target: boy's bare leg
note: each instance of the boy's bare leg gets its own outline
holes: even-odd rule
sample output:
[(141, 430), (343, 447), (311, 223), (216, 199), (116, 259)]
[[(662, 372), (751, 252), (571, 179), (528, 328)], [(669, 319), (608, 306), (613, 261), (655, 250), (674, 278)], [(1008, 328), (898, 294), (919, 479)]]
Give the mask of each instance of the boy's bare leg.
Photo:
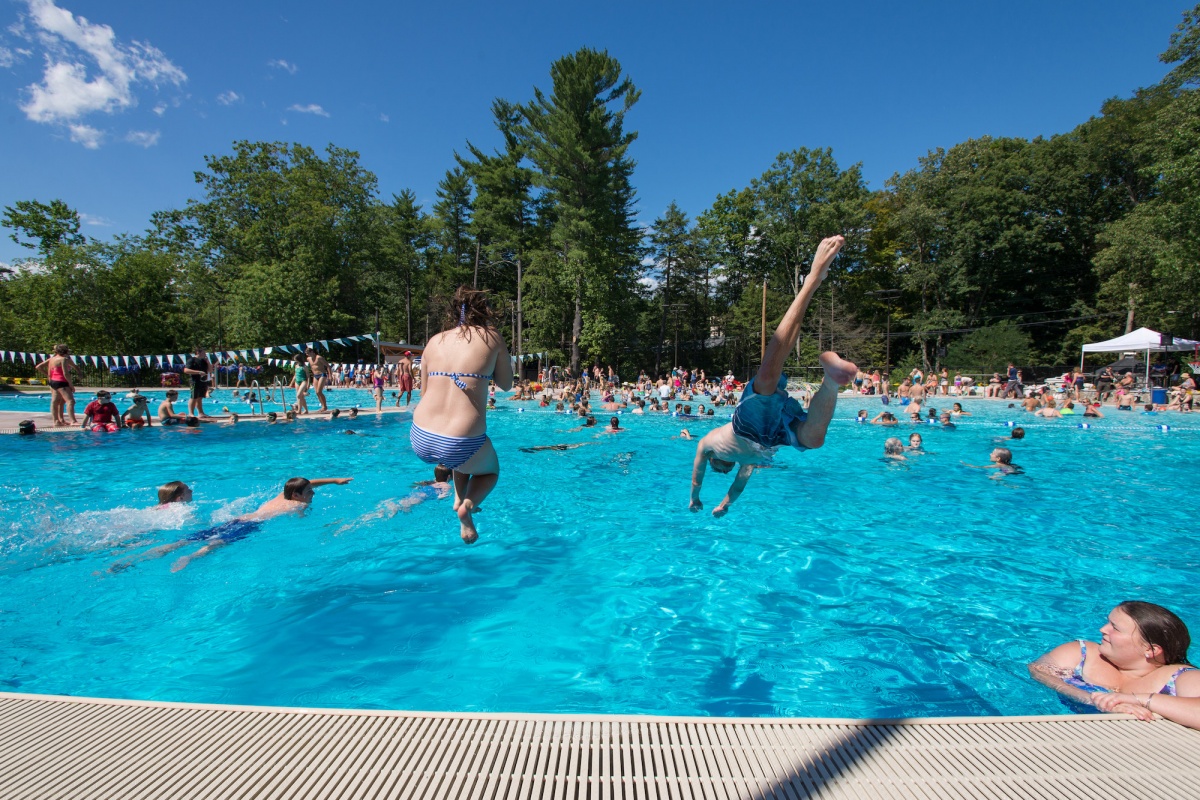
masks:
[(775, 392), (787, 356), (798, 340), (804, 316), (813, 296), (828, 273), (829, 266), (844, 244), (845, 238), (841, 235), (825, 238), (818, 246), (809, 275), (772, 336), (765, 353), (763, 362), (757, 373), (753, 383), (756, 394), (770, 395)]
[(826, 433), (836, 407), (837, 395), (841, 387), (852, 381), (858, 368), (852, 363), (841, 358), (831, 351), (820, 355), (820, 361), (825, 370), (825, 375), (820, 388), (811, 399), (807, 417), (803, 422), (796, 422), (793, 430), (800, 444), (809, 449), (819, 448), (823, 445)]

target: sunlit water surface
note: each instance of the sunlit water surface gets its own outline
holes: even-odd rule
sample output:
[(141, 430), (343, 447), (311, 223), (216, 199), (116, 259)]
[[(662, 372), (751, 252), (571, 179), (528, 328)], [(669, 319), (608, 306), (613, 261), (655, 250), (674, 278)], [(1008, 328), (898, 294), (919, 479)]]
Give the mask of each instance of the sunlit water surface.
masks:
[[(1200, 417), (1113, 414), (1084, 431), (1075, 419), (1041, 423), (1001, 404), (972, 401), (956, 430), (906, 425), (897, 431), (853, 423), (856, 409), (880, 410), (879, 400), (842, 399), (824, 449), (779, 454), (775, 468), (759, 471), (727, 517), (711, 517), (729, 477), (708, 474), (701, 514), (687, 510), (694, 443), (677, 438), (683, 426), (698, 434), (723, 421), (624, 415), (625, 434), (569, 431), (575, 420), (502, 399), (488, 426), (502, 460), (501, 482), (478, 516), (479, 544), (462, 546), (448, 500), (429, 499), (404, 512), (397, 506), (430, 471), (408, 447), (409, 416), (282, 425), (205, 426), (197, 433), (159, 429), (110, 435), (0, 436), (0, 687), (14, 691), (198, 702), (461, 711), (645, 713), (695, 715), (873, 717), (1058, 713), (1067, 709), (1026, 675), (1025, 664), (1055, 643), (1095, 633), (1111, 606), (1127, 597), (1151, 600), (1178, 610), (1195, 627), (1200, 598), (1200, 556), (1193, 542), (1190, 485), (1200, 448)], [(175, 554), (111, 574), (110, 565), (244, 512), (273, 496), (288, 476), (354, 476), (352, 485), (321, 488), (308, 515), (271, 520), (257, 532), (172, 574)], [(1025, 474), (996, 480), (961, 463), (983, 464), (1011, 418), (1026, 426), (1029, 437), (1011, 446)], [(899, 465), (881, 459), (884, 438), (917, 429), (929, 452)], [(195, 504), (154, 510), (155, 487), (176, 478), (195, 487)], [(570, 451), (519, 452), (522, 446), (586, 442)]]

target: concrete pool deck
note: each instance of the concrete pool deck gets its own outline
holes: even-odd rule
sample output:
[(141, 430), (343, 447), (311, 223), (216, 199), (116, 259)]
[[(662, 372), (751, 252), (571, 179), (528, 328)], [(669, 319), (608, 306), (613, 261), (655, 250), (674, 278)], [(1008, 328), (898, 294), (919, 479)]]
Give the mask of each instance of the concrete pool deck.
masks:
[[(23, 420), (31, 420), (35, 423), (38, 434), (51, 433), (88, 433), (79, 426), (55, 427), (49, 410), (39, 412), (0, 410), (0, 434), (18, 434), (18, 423)], [(373, 417), (379, 415), (411, 413), (416, 406), (415, 400), (410, 406), (398, 408), (385, 405), (381, 413), (372, 408), (359, 408), (358, 418)], [(297, 421), (303, 423), (314, 421), (323, 422), (328, 421), (330, 414), (313, 409), (308, 415), (297, 417)], [(254, 415), (239, 413), (239, 424), (266, 423), (268, 418), (264, 415)], [(219, 411), (208, 424), (223, 426), (230, 424), (228, 416)], [(77, 404), (76, 417), (82, 422), (84, 404)], [(342, 408), (339, 421), (348, 420), (347, 413), (349, 408)], [(184, 405), (181, 401), (176, 408), (181, 412), (185, 411)], [(153, 427), (160, 427), (156, 417)], [(275, 411), (282, 418), (283, 411)]]
[(1200, 732), (1163, 721), (1143, 723), (1121, 715), (862, 720), (840, 719), (754, 719), (581, 715), (466, 714), (202, 705), (0, 693), (0, 797), (19, 798), (480, 798), (640, 798), (908, 798), (1120, 799), (1200, 798)]

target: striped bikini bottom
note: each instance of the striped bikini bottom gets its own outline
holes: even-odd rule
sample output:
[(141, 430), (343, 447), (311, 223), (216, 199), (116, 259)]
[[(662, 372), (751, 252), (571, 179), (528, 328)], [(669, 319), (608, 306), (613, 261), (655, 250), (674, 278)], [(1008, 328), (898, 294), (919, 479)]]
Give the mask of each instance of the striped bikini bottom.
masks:
[(410, 440), (414, 453), (425, 462), (431, 464), (440, 464), (450, 469), (456, 469), (471, 459), (487, 440), (486, 434), (473, 437), (455, 437), (445, 436), (427, 431), (413, 424), (410, 433)]

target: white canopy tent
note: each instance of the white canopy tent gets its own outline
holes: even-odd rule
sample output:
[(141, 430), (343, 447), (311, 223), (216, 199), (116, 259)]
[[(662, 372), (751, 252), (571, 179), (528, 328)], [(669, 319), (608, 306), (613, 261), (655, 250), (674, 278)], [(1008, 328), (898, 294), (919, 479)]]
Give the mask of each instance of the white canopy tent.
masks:
[(1150, 385), (1150, 353), (1196, 351), (1200, 348), (1200, 342), (1176, 337), (1169, 334), (1163, 334), (1144, 327), (1109, 340), (1082, 345), (1081, 368), (1085, 354), (1093, 352), (1144, 352), (1146, 356), (1146, 386)]

